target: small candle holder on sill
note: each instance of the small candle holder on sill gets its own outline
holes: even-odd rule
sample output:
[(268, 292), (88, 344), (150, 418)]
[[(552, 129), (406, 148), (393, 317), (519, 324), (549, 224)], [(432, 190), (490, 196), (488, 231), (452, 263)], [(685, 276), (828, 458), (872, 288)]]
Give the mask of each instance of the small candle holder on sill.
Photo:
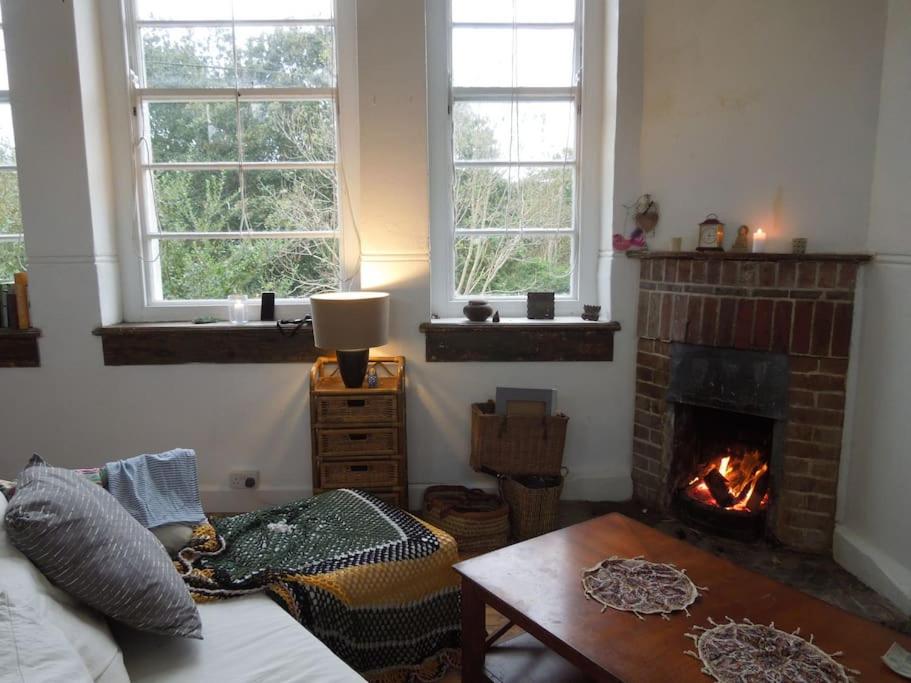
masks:
[(752, 249), (752, 253), (764, 253), (766, 244), (766, 233), (761, 228), (757, 228), (753, 235)]
[(247, 312), (247, 296), (243, 294), (235, 294), (228, 297), (229, 306), (228, 307), (229, 319), (232, 324), (241, 325), (248, 323)]

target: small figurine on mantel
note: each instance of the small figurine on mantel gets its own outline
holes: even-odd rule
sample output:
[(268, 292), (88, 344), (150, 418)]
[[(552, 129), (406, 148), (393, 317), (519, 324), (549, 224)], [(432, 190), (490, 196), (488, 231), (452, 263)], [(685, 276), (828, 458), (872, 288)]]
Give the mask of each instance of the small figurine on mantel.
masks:
[(628, 238), (617, 232), (613, 237), (613, 246), (615, 251), (635, 251), (648, 249), (647, 237), (653, 234), (660, 217), (658, 203), (652, 199), (651, 194), (642, 194), (634, 204), (625, 207), (634, 214), (635, 227)]
[(736, 238), (731, 248), (731, 251), (737, 253), (745, 253), (750, 252), (749, 227), (745, 225), (741, 225), (738, 229)]

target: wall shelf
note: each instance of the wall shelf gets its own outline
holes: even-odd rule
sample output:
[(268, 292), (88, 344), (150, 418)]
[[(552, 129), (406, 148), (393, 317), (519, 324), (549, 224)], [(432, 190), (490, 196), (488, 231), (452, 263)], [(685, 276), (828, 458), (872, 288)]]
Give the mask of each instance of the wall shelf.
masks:
[(313, 362), (321, 353), (314, 345), (312, 328), (306, 325), (295, 332), (292, 328), (279, 330), (274, 321), (255, 321), (240, 326), (228, 323), (197, 324), (189, 323), (127, 323), (98, 327), (92, 333), (101, 338), (105, 365), (112, 366), (135, 365), (164, 365), (198, 363), (216, 364)]
[(9, 368), (40, 367), (40, 359), (38, 345), (38, 339), (41, 335), (41, 330), (37, 328), (30, 328), (22, 330), (16, 329), (0, 328), (0, 367)]
[(620, 323), (613, 321), (584, 321), (578, 318), (563, 317), (552, 320), (530, 320), (522, 318), (505, 318), (498, 322), (473, 322), (463, 319), (437, 319), (420, 324), (420, 331), (425, 334), (426, 362), (544, 362), (613, 361), (613, 335), (620, 330)]

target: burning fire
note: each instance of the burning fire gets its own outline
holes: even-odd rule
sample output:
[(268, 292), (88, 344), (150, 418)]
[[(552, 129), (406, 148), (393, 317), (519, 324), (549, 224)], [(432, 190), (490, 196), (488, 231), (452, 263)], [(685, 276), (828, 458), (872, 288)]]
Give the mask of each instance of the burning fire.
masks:
[(706, 464), (700, 466), (697, 474), (686, 484), (685, 493), (692, 498), (704, 504), (731, 510), (756, 512), (767, 507), (769, 501), (768, 490), (768, 466), (758, 449), (735, 455), (729, 451), (724, 455), (716, 457)]

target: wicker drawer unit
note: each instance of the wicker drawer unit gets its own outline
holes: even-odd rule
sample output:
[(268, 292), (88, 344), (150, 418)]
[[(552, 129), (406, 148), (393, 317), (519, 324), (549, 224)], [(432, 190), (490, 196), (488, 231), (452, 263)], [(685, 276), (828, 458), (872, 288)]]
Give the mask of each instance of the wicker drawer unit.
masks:
[(317, 429), (319, 452), (320, 458), (354, 456), (394, 456), (398, 454), (398, 431), (395, 427), (365, 429)]
[(346, 388), (340, 378), (334, 358), (320, 357), (313, 365), (310, 376), (310, 403), (313, 480), (315, 493), (338, 488), (354, 488), (368, 491), (385, 501), (407, 509), (407, 462), (405, 429), (404, 357), (371, 358), (370, 365), (377, 370), (378, 387)]
[(345, 461), (323, 460), (320, 465), (320, 472), (323, 488), (349, 487), (362, 489), (395, 487), (398, 482), (398, 460), (365, 460)]

